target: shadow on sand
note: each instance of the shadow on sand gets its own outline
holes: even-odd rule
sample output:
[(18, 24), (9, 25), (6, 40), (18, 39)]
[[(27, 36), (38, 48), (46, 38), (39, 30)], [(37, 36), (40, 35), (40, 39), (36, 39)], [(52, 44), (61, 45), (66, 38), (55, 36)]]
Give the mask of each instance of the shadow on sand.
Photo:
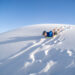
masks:
[(44, 37), (40, 36), (30, 36), (28, 37), (17, 37), (9, 38), (9, 40), (0, 42), (0, 45), (5, 44), (18, 42), (23, 41), (35, 40), (39, 40)]

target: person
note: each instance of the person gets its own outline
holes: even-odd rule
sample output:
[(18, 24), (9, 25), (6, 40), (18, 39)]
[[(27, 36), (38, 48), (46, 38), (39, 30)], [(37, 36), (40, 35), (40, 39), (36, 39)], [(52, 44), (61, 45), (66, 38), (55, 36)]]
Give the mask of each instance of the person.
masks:
[(53, 37), (59, 33), (60, 31), (60, 29), (58, 29), (54, 28), (54, 29), (48, 32), (44, 31), (43, 32), (43, 36), (48, 37)]

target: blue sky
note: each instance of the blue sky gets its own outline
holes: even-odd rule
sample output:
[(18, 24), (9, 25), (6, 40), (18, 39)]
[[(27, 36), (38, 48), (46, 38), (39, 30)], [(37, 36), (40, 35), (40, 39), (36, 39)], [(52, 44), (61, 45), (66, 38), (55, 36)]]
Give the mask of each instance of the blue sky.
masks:
[(0, 0), (0, 32), (3, 32), (13, 29), (27, 25), (38, 24), (50, 23), (65, 24), (75, 24), (75, 0)]

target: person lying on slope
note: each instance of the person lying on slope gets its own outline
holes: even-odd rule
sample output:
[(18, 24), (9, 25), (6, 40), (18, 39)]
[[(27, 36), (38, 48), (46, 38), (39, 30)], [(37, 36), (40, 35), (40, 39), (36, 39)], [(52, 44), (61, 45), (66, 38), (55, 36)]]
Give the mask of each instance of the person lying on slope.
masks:
[(59, 33), (60, 31), (60, 29), (56, 29), (56, 28), (48, 32), (44, 31), (43, 32), (43, 36), (48, 37), (53, 37)]

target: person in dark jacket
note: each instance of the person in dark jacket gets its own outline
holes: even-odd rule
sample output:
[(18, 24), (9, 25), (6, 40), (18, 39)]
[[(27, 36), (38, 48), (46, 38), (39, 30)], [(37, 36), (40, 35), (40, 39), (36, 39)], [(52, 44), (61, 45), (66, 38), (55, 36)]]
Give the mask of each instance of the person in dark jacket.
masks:
[(44, 31), (43, 32), (43, 36), (48, 37), (53, 37), (58, 34), (58, 32), (61, 30), (57, 29), (58, 30), (54, 29), (48, 32)]

